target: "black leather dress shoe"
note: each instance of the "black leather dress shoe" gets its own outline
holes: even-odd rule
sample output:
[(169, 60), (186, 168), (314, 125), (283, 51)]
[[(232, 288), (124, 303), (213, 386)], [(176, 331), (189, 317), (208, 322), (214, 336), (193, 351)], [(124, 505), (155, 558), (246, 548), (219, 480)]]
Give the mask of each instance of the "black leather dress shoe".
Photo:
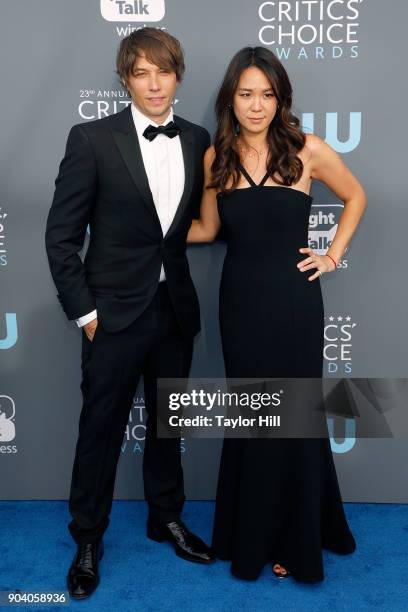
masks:
[(169, 541), (173, 544), (177, 555), (186, 560), (199, 563), (208, 564), (215, 562), (215, 557), (209, 547), (197, 536), (188, 530), (184, 523), (180, 519), (163, 525), (158, 525), (150, 521), (147, 524), (147, 537), (157, 542)]
[(82, 544), (77, 544), (77, 552), (70, 567), (67, 577), (68, 590), (71, 597), (75, 599), (83, 599), (90, 596), (94, 592), (98, 585), (100, 580), (98, 569), (98, 563), (103, 555), (103, 540), (96, 543)]

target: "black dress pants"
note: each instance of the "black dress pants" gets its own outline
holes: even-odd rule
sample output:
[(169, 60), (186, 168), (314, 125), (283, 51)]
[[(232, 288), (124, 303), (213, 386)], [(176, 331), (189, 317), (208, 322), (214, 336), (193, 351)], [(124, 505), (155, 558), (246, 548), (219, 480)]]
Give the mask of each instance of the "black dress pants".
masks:
[(125, 329), (114, 333), (108, 333), (99, 324), (91, 343), (83, 330), (82, 361), (82, 384), (83, 404), (79, 422), (79, 432), (73, 469), (69, 503), (69, 509), (73, 519), (69, 524), (69, 530), (76, 543), (96, 542), (108, 527), (113, 495), (117, 465), (132, 403), (140, 377), (144, 377), (145, 406), (147, 415), (145, 444), (143, 462), (144, 491), (149, 510), (149, 519), (163, 524), (179, 518), (185, 500), (179, 438), (158, 438), (157, 433), (157, 378), (188, 377), (191, 364), (193, 341), (182, 336), (169, 296), (166, 282), (161, 282), (151, 303), (138, 319)]

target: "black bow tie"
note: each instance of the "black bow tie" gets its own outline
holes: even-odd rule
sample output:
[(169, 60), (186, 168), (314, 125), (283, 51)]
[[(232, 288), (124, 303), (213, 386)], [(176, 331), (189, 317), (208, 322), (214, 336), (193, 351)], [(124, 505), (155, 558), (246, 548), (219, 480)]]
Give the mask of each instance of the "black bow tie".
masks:
[(177, 125), (177, 124), (172, 121), (167, 124), (163, 126), (164, 125), (157, 126), (149, 125), (144, 131), (142, 135), (150, 141), (154, 140), (158, 134), (163, 134), (169, 137), (169, 138), (173, 138), (179, 134), (180, 134), (181, 130)]

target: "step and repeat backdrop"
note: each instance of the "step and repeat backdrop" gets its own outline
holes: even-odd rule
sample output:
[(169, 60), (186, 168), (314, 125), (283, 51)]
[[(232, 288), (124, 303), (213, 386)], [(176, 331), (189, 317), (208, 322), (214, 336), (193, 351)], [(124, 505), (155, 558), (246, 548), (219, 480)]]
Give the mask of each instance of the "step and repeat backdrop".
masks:
[[(74, 322), (68, 322), (59, 304), (46, 259), (43, 232), (70, 126), (118, 112), (131, 102), (115, 75), (115, 54), (121, 38), (144, 25), (165, 29), (180, 39), (185, 52), (187, 71), (173, 106), (176, 113), (215, 132), (214, 100), (225, 69), (233, 54), (243, 46), (263, 45), (277, 54), (284, 64), (294, 88), (294, 110), (306, 131), (320, 135), (337, 151), (364, 186), (368, 201), (365, 216), (336, 273), (322, 278), (326, 319), (324, 376), (349, 378), (356, 402), (370, 400), (402, 409), (407, 403), (406, 385), (352, 385), (352, 379), (402, 379), (406, 376), (408, 352), (406, 242), (407, 221), (405, 120), (407, 93), (404, 59), (408, 9), (404, 0), (300, 0), (294, 1), (218, 0), (22, 0), (0, 3), (1, 94), (0, 189), (0, 490), (1, 499), (67, 499), (81, 407), (80, 380), (81, 333)], [(358, 438), (354, 419), (334, 420), (330, 421), (331, 442), (344, 500), (363, 502), (408, 502), (408, 441), (402, 434), (381, 438)], [(188, 248), (191, 271), (201, 303), (203, 331), (196, 337), (192, 377), (222, 377), (224, 373), (218, 324), (218, 286), (226, 246), (219, 241), (213, 245), (197, 245)], [(133, 399), (119, 463), (115, 495), (116, 499), (143, 499), (142, 464), (145, 419), (142, 383)], [(214, 499), (221, 440), (182, 440), (187, 498)], [(314, 198), (310, 219), (309, 246), (324, 254), (334, 236), (343, 205), (326, 186), (315, 181), (311, 193)]]

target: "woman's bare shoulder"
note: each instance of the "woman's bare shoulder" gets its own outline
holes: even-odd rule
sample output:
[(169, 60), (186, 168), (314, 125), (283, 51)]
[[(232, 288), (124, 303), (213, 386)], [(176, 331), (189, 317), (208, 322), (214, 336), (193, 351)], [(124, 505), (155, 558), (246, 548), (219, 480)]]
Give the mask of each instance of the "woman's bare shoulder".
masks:
[(327, 146), (325, 142), (321, 137), (314, 133), (306, 134), (305, 149), (309, 150), (312, 155), (320, 154), (318, 153)]
[(304, 146), (302, 150), (298, 152), (298, 155), (302, 160), (304, 164), (310, 163), (318, 155), (325, 143), (318, 135), (311, 133), (305, 134), (305, 142)]

